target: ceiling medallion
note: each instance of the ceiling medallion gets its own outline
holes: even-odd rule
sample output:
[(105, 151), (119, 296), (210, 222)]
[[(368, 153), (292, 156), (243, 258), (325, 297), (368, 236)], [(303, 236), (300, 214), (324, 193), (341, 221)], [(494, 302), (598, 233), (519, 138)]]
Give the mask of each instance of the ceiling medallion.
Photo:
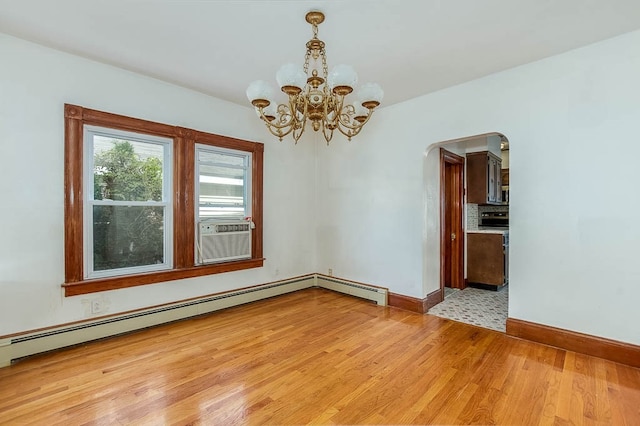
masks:
[(276, 104), (273, 100), (274, 91), (269, 84), (261, 80), (252, 82), (247, 89), (247, 96), (270, 132), (281, 140), (290, 133), (297, 144), (304, 131), (308, 120), (314, 131), (321, 131), (328, 145), (336, 129), (350, 139), (359, 133), (383, 98), (383, 91), (377, 83), (366, 83), (361, 86), (353, 103), (345, 103), (346, 96), (353, 92), (358, 80), (355, 70), (350, 65), (336, 65), (329, 74), (326, 58), (325, 43), (318, 38), (318, 25), (324, 21), (324, 13), (317, 11), (313, 11), (306, 14), (306, 21), (313, 26), (313, 38), (306, 43), (306, 51), (303, 69), (292, 63), (283, 65), (275, 76), (281, 89), (288, 97), (288, 103)]

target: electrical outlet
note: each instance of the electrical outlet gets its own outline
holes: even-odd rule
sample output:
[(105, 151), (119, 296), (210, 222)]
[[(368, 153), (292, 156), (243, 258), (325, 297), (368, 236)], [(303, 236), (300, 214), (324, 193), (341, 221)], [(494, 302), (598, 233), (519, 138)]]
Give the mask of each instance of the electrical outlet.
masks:
[(92, 300), (91, 301), (91, 313), (93, 314), (97, 314), (102, 312), (104, 308), (102, 299), (94, 299)]
[(333, 276), (333, 272), (332, 268), (329, 268), (328, 270), (328, 274), (329, 276)]

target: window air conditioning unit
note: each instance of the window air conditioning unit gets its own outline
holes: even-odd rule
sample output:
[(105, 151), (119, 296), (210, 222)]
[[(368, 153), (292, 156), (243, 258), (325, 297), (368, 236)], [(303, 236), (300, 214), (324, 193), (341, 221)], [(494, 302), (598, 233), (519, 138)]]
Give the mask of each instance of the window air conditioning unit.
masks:
[(251, 222), (247, 221), (219, 221), (214, 222), (199, 222), (199, 240), (198, 255), (200, 260), (200, 264), (214, 263), (251, 258)]

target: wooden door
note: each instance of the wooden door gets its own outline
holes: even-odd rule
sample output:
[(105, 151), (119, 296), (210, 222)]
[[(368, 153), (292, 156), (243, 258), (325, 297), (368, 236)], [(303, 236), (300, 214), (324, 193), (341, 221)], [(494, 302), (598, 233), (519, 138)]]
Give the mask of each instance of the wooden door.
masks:
[(464, 228), (463, 224), (464, 182), (464, 158), (441, 148), (440, 174), (441, 180), (440, 202), (441, 208), (441, 253), (440, 257), (441, 273), (440, 288), (448, 287), (461, 289), (465, 287), (464, 278)]

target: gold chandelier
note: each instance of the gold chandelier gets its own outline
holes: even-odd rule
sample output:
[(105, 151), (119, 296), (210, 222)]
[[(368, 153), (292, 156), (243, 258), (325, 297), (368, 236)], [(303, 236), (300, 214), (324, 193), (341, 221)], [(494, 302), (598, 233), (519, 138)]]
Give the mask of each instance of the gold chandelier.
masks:
[(303, 68), (292, 64), (283, 65), (275, 76), (281, 89), (288, 97), (288, 103), (278, 105), (272, 101), (274, 92), (269, 84), (261, 80), (252, 82), (247, 89), (247, 97), (270, 132), (281, 140), (290, 133), (297, 144), (305, 129), (308, 119), (311, 123), (314, 131), (321, 130), (328, 145), (336, 128), (350, 140), (359, 133), (383, 98), (383, 91), (377, 83), (367, 83), (362, 85), (357, 94), (358, 100), (351, 104), (345, 102), (345, 97), (353, 91), (357, 83), (357, 74), (350, 65), (337, 65), (329, 74), (326, 60), (325, 43), (318, 38), (318, 25), (324, 21), (324, 13), (317, 11), (306, 13), (306, 21), (313, 27), (313, 38), (306, 43), (307, 48)]

